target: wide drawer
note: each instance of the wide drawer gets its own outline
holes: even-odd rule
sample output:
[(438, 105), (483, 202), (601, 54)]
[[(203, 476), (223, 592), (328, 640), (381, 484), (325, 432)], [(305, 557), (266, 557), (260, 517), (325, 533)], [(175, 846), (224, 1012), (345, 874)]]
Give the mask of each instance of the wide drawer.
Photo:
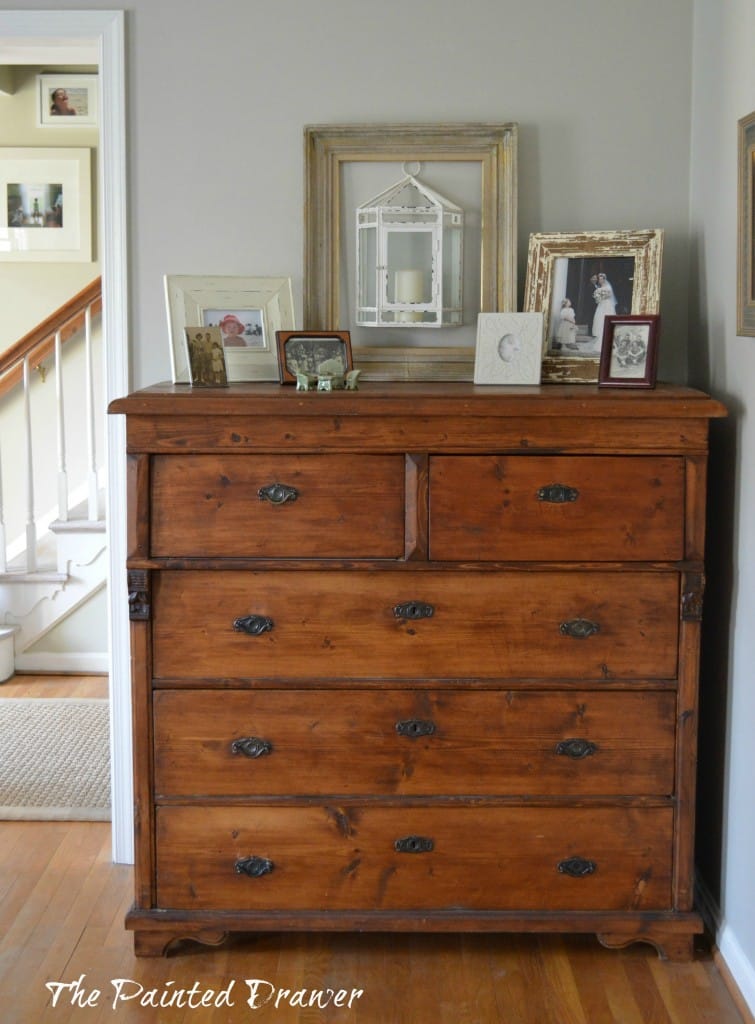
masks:
[(656, 910), (670, 907), (672, 809), (448, 807), (353, 807), (330, 805), (293, 807), (162, 807), (157, 809), (157, 905), (177, 909), (266, 909), (337, 910), (349, 909), (632, 910)]
[(553, 457), (539, 456), (433, 456), (430, 460), (430, 557), (436, 560), (634, 560), (681, 560), (684, 550), (684, 460), (677, 457)]
[(153, 671), (156, 678), (197, 678), (216, 677), (269, 679), (420, 678), (672, 678), (676, 675), (679, 592), (679, 576), (673, 572), (513, 572), (369, 571), (236, 572), (168, 571), (153, 574)]
[(397, 794), (630, 795), (669, 795), (674, 787), (675, 694), (668, 692), (628, 692), (419, 691), (388, 689), (379, 691), (338, 690), (156, 691), (154, 695), (154, 764), (156, 797), (210, 797), (300, 794), (323, 795)]
[[(153, 556), (326, 557), (400, 558), (404, 556), (404, 457), (399, 455), (186, 455), (154, 456), (151, 471), (152, 512), (150, 549)], [(272, 487), (265, 498), (259, 491)]]

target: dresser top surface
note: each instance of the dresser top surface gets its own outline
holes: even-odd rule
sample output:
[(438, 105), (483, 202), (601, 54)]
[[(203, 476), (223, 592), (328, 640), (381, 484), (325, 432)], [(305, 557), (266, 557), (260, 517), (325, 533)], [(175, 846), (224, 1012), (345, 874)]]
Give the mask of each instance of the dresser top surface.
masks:
[(356, 391), (304, 392), (276, 383), (235, 383), (223, 388), (195, 388), (182, 384), (159, 383), (111, 402), (108, 412), (142, 416), (271, 416), (353, 416), (412, 415), (429, 416), (560, 417), (686, 419), (722, 417), (726, 415), (725, 406), (701, 391), (678, 385), (660, 384), (654, 389), (606, 389), (595, 385), (479, 386), (468, 383), (394, 382), (386, 383), (366, 382)]

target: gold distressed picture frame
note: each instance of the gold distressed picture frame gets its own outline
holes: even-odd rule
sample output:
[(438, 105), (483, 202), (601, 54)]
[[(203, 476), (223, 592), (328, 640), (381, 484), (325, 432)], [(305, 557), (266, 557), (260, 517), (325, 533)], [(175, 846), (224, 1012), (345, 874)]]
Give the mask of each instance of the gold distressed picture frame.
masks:
[[(517, 125), (513, 123), (493, 124), (453, 124), (311, 125), (304, 128), (305, 170), (303, 325), (306, 330), (333, 330), (350, 328), (350, 323), (340, 323), (341, 295), (341, 245), (343, 230), (341, 205), (342, 175), (349, 164), (368, 162), (401, 163), (468, 162), (479, 164), (481, 199), (480, 290), (478, 312), (515, 311), (517, 300), (516, 261), (517, 217)], [(475, 346), (442, 346), (358, 345), (352, 336), (354, 363), (362, 368), (364, 380), (413, 379), (472, 380)]]
[(755, 111), (738, 121), (738, 201), (737, 222), (738, 226), (737, 311), (737, 335), (755, 336)]
[(655, 314), (659, 311), (663, 229), (534, 234), (530, 238), (524, 298), (524, 312), (543, 312), (544, 324), (542, 382), (594, 383), (598, 381), (604, 321), (606, 316), (620, 314)]

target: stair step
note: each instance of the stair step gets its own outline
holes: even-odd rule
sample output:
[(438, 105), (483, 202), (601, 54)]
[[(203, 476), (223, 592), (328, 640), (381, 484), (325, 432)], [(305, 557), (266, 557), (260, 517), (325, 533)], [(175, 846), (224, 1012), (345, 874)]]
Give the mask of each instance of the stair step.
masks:
[(66, 521), (56, 520), (50, 523), (49, 527), (49, 531), (55, 534), (70, 533), (106, 533), (106, 522), (103, 520), (93, 520), (77, 518), (73, 518)]
[(4, 573), (0, 573), (0, 583), (5, 584), (48, 583), (65, 583), (69, 577), (67, 573), (61, 573), (53, 569), (41, 569), (31, 572), (24, 570), (11, 570)]

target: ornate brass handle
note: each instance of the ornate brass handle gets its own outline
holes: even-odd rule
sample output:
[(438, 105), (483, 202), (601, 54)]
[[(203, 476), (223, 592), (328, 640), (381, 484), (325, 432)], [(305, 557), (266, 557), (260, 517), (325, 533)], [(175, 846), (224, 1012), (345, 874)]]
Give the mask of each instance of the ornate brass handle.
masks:
[(560, 624), (560, 631), (562, 635), (578, 639), (585, 639), (600, 631), (600, 627), (598, 623), (586, 619), (578, 618)]
[(248, 615), (234, 620), (233, 625), (233, 629), (239, 632), (243, 632), (249, 635), (256, 636), (272, 630), (274, 625), (273, 620), (268, 617), (260, 615)]
[(255, 856), (239, 859), (235, 862), (234, 869), (237, 874), (243, 874), (249, 877), (256, 878), (261, 877), (272, 872), (274, 868), (274, 863), (270, 860), (266, 858)]
[(434, 614), (434, 607), (430, 604), (424, 602), (414, 601), (401, 603), (396, 605), (393, 609), (394, 616), (398, 619), (418, 620), (432, 617)]
[(299, 492), (295, 487), (276, 482), (258, 489), (258, 496), (261, 501), (267, 501), (272, 504), (276, 505), (280, 505), (298, 500)]
[(434, 848), (434, 839), (413, 835), (404, 837), (395, 840), (394, 845), (395, 851), (401, 853), (422, 853), (431, 852)]
[(590, 741), (580, 738), (572, 738), (558, 742), (556, 749), (556, 754), (566, 756), (572, 759), (582, 759), (595, 753), (598, 749), (596, 745)]
[(256, 737), (242, 737), (231, 742), (231, 753), (235, 755), (241, 754), (249, 758), (255, 759), (270, 754), (273, 749), (272, 743), (266, 740)]
[(436, 730), (435, 723), (431, 720), (424, 720), (410, 719), (396, 722), (395, 729), (398, 734), (413, 739), (419, 737), (433, 735)]
[(575, 502), (579, 496), (579, 491), (575, 488), (570, 487), (559, 483), (555, 483), (540, 488), (537, 493), (538, 501), (559, 504), (564, 503)]
[(557, 867), (559, 872), (576, 878), (584, 877), (593, 873), (597, 870), (597, 865), (594, 861), (579, 857), (572, 857), (558, 863)]

